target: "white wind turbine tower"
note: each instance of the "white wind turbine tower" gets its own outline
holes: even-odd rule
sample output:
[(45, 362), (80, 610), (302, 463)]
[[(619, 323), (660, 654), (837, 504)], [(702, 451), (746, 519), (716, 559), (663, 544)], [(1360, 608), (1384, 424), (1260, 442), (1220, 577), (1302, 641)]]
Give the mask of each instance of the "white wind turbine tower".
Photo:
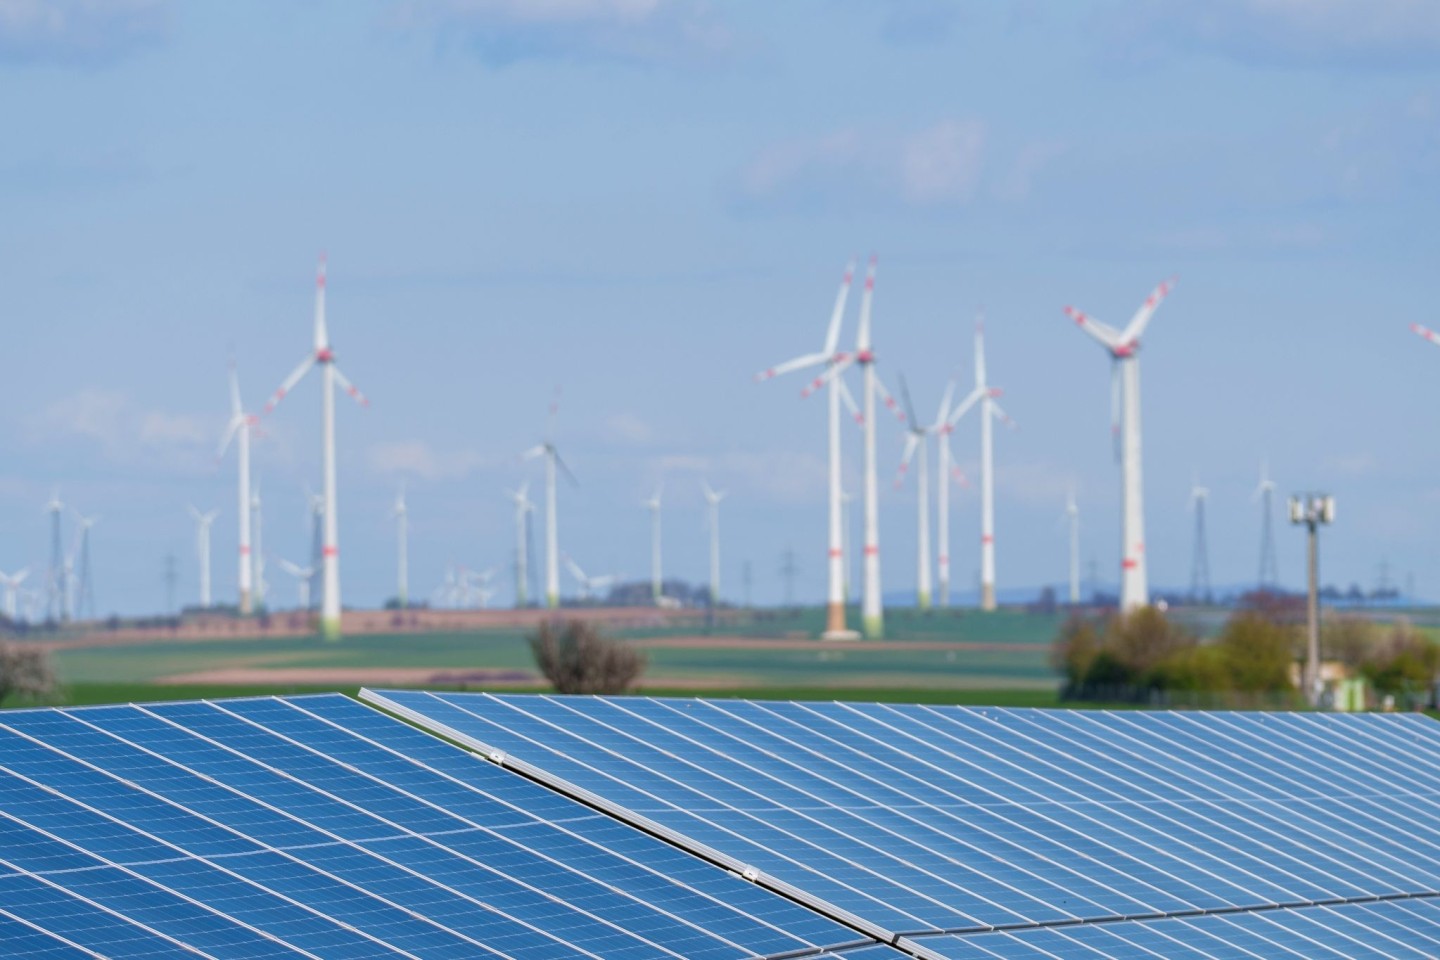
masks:
[(516, 508), (515, 607), (524, 609), (528, 604), (528, 591), (527, 576), (528, 564), (527, 547), (528, 517), (535, 505), (528, 499), (528, 481), (521, 483), (516, 491), (506, 491)]
[(877, 259), (871, 256), (862, 298), (855, 353), (837, 361), (816, 382), (817, 387), (837, 378), (852, 364), (859, 363), (863, 372), (864, 480), (864, 573), (862, 607), (862, 627), (866, 638), (877, 639), (883, 636), (883, 606), (879, 551), (878, 491), (875, 424), (875, 405), (877, 397), (904, 422), (904, 417), (893, 397), (880, 381), (875, 370), (876, 358), (873, 349), (871, 316)]
[(556, 479), (557, 468), (563, 472), (572, 484), (579, 484), (560, 456), (554, 442), (555, 421), (557, 417), (559, 390), (550, 405), (546, 437), (542, 443), (525, 452), (522, 456), (527, 460), (543, 456), (545, 460), (546, 502), (546, 606), (555, 610), (559, 605), (559, 566)]
[(1122, 502), (1121, 611), (1127, 612), (1149, 604), (1144, 532), (1141, 448), (1140, 386), (1138, 359), (1140, 340), (1157, 307), (1173, 287), (1174, 280), (1161, 283), (1147, 298), (1124, 329), (1119, 331), (1090, 317), (1073, 307), (1067, 306), (1064, 311), (1112, 357), (1112, 430), (1118, 432), (1120, 458), (1122, 463)]
[(253, 526), (253, 549), (252, 553), (254, 582), (253, 587), (253, 605), (257, 608), (265, 607), (267, 588), (265, 577), (265, 556), (263, 550), (263, 517), (260, 484), (256, 482), (251, 502)]
[(710, 536), (710, 607), (712, 611), (718, 607), (720, 592), (720, 543), (719, 520), (719, 504), (728, 495), (723, 491), (717, 492), (711, 488), (707, 482), (702, 481), (702, 488), (708, 509), (707, 513)]
[[(842, 513), (840, 416), (842, 393), (850, 406), (854, 404), (841, 377), (835, 376), (828, 381), (828, 573), (826, 635), (833, 638), (851, 636), (846, 623), (845, 549)], [(821, 351), (796, 357), (756, 375), (756, 380), (767, 380), (783, 373), (823, 365), (830, 371), (848, 358), (848, 354), (837, 352), (843, 315), (853, 278), (854, 266), (853, 260), (846, 268), (832, 311)], [(823, 383), (823, 376), (811, 384), (802, 395), (807, 395)]]
[(14, 624), (18, 619), (17, 596), (20, 586), (29, 575), (28, 566), (13, 574), (0, 573), (0, 585), (3, 585), (4, 593), (4, 611), (9, 621)]
[(337, 384), (363, 406), (369, 402), (336, 366), (328, 334), (325, 305), (326, 289), (326, 259), (322, 256), (317, 270), (313, 353), (301, 362), (267, 403), (266, 412), (271, 412), (316, 363), (320, 365), (322, 378), (322, 446), (324, 485), (324, 536), (322, 554), (323, 593), (320, 632), (327, 639), (336, 640), (340, 635), (341, 600), (338, 554), (338, 522), (335, 450), (334, 397)]
[(199, 563), (200, 605), (203, 609), (209, 609), (212, 605), (211, 582), (211, 547), (210, 534), (211, 526), (218, 515), (218, 510), (203, 513), (191, 505), (187, 508), (197, 524), (196, 541), (197, 558)]
[(984, 350), (984, 328), (982, 320), (977, 322), (975, 338), (975, 387), (962, 403), (950, 414), (948, 422), (952, 427), (974, 406), (979, 405), (981, 443), (981, 610), (992, 611), (996, 609), (995, 541), (994, 516), (993, 421), (997, 419), (1013, 427), (1014, 423), (1002, 409), (996, 399), (1002, 392), (988, 383)]
[(1190, 497), (1190, 505), (1195, 517), (1195, 523), (1192, 564), (1191, 603), (1210, 603), (1212, 599), (1209, 569), (1206, 521), (1205, 516), (1209, 490), (1199, 484), (1197, 479), (1192, 485)]
[(952, 474), (955, 479), (963, 481), (963, 475), (954, 463), (954, 456), (949, 444), (949, 438), (955, 427), (949, 421), (955, 383), (953, 377), (947, 384), (935, 421), (930, 430), (936, 434), (937, 440), (938, 465), (936, 474), (937, 490), (937, 549), (939, 602), (942, 607), (948, 607), (950, 602), (949, 507), (949, 493)]
[(400, 609), (408, 609), (408, 510), (405, 498), (405, 490), (403, 479), (399, 486), (396, 502), (393, 509), (393, 516), (397, 523), (397, 601)]
[(1262, 526), (1258, 588), (1262, 590), (1274, 590), (1278, 583), (1278, 568), (1275, 551), (1273, 521), (1273, 502), (1276, 485), (1270, 478), (1268, 472), (1268, 462), (1261, 460), (1260, 479), (1252, 499), (1260, 502), (1262, 509), (1261, 522)]
[(654, 494), (641, 503), (651, 512), (651, 553), (652, 599), (658, 605), (661, 601), (663, 593), (662, 546), (662, 528), (661, 513), (663, 484), (657, 484)]
[(1067, 521), (1069, 538), (1069, 601), (1072, 606), (1077, 605), (1080, 601), (1079, 525), (1079, 512), (1073, 488), (1067, 495), (1065, 515)]
[(297, 585), (299, 609), (303, 611), (309, 611), (311, 603), (310, 592), (311, 582), (315, 572), (313, 566), (301, 567), (290, 561), (277, 557), (276, 559), (284, 571), (292, 575), (296, 580)]
[(244, 616), (253, 612), (254, 604), (252, 580), (253, 574), (253, 558), (251, 540), (251, 519), (252, 499), (250, 491), (250, 447), (253, 429), (258, 420), (256, 416), (244, 412), (235, 365), (232, 361), (229, 372), (229, 382), (231, 406), (231, 417), (217, 453), (217, 460), (223, 456), (232, 439), (236, 440), (238, 472), (238, 573), (239, 611)]
[(612, 574), (590, 576), (586, 574), (573, 559), (567, 555), (563, 558), (565, 564), (572, 575), (579, 583), (581, 588), (581, 599), (588, 600), (596, 598), (599, 592), (607, 589), (614, 584), (617, 577)]
[(928, 438), (934, 427), (922, 425), (915, 414), (907, 384), (902, 375), (900, 384), (906, 412), (909, 421), (902, 459), (895, 483), (897, 490), (901, 487), (912, 460), (918, 451), (919, 461), (916, 475), (917, 497), (917, 585), (916, 604), (918, 609), (927, 610), (931, 607), (931, 585), (928, 450)]

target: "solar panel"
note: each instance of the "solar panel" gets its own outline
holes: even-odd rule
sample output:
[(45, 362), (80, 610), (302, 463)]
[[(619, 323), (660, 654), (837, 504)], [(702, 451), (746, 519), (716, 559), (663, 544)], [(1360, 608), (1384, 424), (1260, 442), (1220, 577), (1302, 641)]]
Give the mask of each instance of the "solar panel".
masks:
[(1083, 937), (1139, 937), (1129, 954), (1102, 949), (1102, 955), (1154, 956), (1155, 931), (1221, 938), (1236, 956), (1284, 955), (1284, 949), (1260, 949), (1279, 923), (1328, 916), (1343, 905), (1387, 900), (1373, 912), (1344, 907), (1349, 926), (1389, 923), (1433, 937), (1423, 899), (1440, 894), (1440, 727), (1423, 717), (1369, 715), (1116, 712), (974, 709), (943, 707), (365, 691), (362, 696), (475, 747), (514, 768), (740, 869), (753, 869), (761, 882), (803, 888), (818, 906), (867, 919), (882, 940), (900, 934), (952, 956), (987, 956), (954, 946), (1075, 942), (1055, 955), (1093, 956)]
[(385, 957), (661, 958), (820, 957), (873, 960), (899, 956), (858, 932), (626, 825), (347, 698), (330, 696), (5, 712), (0, 715), (0, 936), (7, 952), (43, 957)]

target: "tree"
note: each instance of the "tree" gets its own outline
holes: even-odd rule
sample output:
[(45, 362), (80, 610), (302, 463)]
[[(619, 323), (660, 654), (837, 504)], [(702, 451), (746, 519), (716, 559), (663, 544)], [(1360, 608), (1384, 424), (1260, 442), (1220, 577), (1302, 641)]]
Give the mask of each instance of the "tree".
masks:
[(1197, 642), (1193, 635), (1168, 619), (1161, 610), (1153, 606), (1146, 606), (1111, 619), (1106, 632), (1105, 647), (1112, 652), (1118, 661), (1127, 667), (1136, 684), (1142, 686), (1164, 686), (1163, 664), (1193, 648)]
[(1365, 618), (1354, 616), (1336, 616), (1326, 621), (1322, 626), (1321, 639), (1323, 658), (1338, 661), (1351, 670), (1357, 670), (1372, 659), (1379, 637), (1374, 624)]
[(1362, 671), (1378, 693), (1398, 695), (1413, 703), (1431, 686), (1440, 668), (1440, 647), (1403, 620), (1396, 624), (1372, 650), (1371, 655), (1361, 667)]
[(1101, 638), (1094, 621), (1073, 612), (1063, 623), (1051, 648), (1051, 661), (1054, 668), (1065, 676), (1072, 687), (1078, 687), (1086, 682), (1095, 660), (1101, 649)]
[(1230, 689), (1250, 693), (1285, 691), (1291, 688), (1291, 669), (1293, 665), (1297, 631), (1292, 625), (1281, 623), (1254, 610), (1238, 612), (1228, 620), (1220, 635), (1216, 647), (1226, 683)]
[(35, 698), (47, 696), (55, 690), (57, 683), (47, 651), (42, 647), (26, 644), (6, 643), (0, 645), (0, 704), (12, 695)]
[(647, 665), (644, 654), (618, 640), (605, 636), (591, 623), (576, 618), (562, 622), (545, 621), (530, 638), (530, 645), (538, 668), (558, 693), (566, 694), (618, 694), (633, 688)]

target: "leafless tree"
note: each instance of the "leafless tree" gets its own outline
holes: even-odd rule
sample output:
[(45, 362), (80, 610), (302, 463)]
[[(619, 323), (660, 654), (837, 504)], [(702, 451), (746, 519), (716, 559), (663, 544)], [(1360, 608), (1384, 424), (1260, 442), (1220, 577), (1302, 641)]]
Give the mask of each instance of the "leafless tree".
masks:
[(573, 619), (564, 622), (546, 621), (530, 638), (531, 648), (538, 668), (560, 694), (619, 694), (631, 689), (643, 673), (646, 663), (643, 653), (619, 640), (605, 636), (592, 624), (584, 620)]
[(44, 697), (53, 692), (57, 684), (48, 653), (44, 648), (32, 644), (16, 643), (2, 643), (0, 647), (0, 704), (13, 695), (32, 698)]

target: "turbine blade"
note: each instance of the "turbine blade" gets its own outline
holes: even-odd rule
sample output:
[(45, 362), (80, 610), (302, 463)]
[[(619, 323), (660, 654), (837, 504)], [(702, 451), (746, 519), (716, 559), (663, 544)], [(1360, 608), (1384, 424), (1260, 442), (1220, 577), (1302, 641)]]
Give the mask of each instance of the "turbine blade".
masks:
[(556, 422), (562, 390), (561, 386), (556, 385), (548, 409), (547, 417), (546, 440), (553, 443), (555, 432)]
[(1436, 345), (1440, 345), (1440, 335), (1428, 328), (1417, 323), (1412, 323), (1409, 328), (1418, 335)]
[(862, 295), (861, 307), (857, 337), (857, 351), (869, 351), (872, 345), (871, 312), (877, 263), (877, 259), (873, 254), (869, 261), (864, 289)]
[(897, 490), (901, 488), (913, 457), (918, 447), (919, 441), (918, 435), (912, 432), (907, 433), (900, 465), (893, 485)]
[(267, 414), (273, 411), (278, 404), (295, 386), (305, 375), (315, 363), (315, 357), (312, 355), (303, 360), (287, 378), (267, 402), (264, 411)]
[(980, 387), (976, 387), (951, 413), (946, 423), (947, 426), (953, 426), (986, 395), (986, 391)]
[(833, 362), (825, 372), (813, 380), (802, 389), (801, 398), (807, 398), (831, 381), (854, 363), (854, 357), (844, 354), (844, 359)]
[(1095, 319), (1071, 306), (1066, 306), (1063, 311), (1079, 325), (1082, 330), (1091, 336), (1108, 350), (1113, 351), (1118, 348), (1122, 341), (1119, 331)]
[(824, 349), (825, 356), (833, 356), (837, 350), (843, 315), (852, 281), (855, 264), (852, 259), (847, 265), (836, 299), (827, 331)]
[(546, 446), (542, 444), (531, 448), (521, 454), (522, 460), (530, 460), (543, 455), (546, 453)]
[(956, 383), (953, 376), (947, 382), (934, 423), (929, 429), (933, 431), (939, 431), (947, 424)]
[(326, 254), (322, 253), (319, 258), (316, 276), (316, 291), (314, 325), (314, 346), (317, 353), (327, 352), (329, 348), (328, 333), (326, 318), (326, 294), (328, 262)]
[(831, 359), (832, 354), (828, 352), (809, 354), (786, 361), (756, 374), (754, 378), (758, 383), (791, 371), (824, 363)]
[(1141, 338), (1157, 307), (1174, 287), (1176, 281), (1172, 278), (1160, 283), (1151, 293), (1137, 311), (1123, 332), (1120, 341), (1126, 345), (1134, 345)]
[(1013, 429), (1018, 428), (1018, 424), (1004, 411), (996, 401), (992, 398), (989, 403), (990, 409), (998, 420), (1007, 426)]
[(864, 417), (844, 378), (834, 379), (834, 386), (839, 392), (840, 399), (859, 426), (863, 427)]
[(362, 406), (369, 406), (369, 401), (354, 385), (332, 361), (333, 373), (338, 383), (342, 389)]
[(977, 386), (984, 386), (986, 382), (986, 367), (984, 349), (984, 320), (983, 313), (977, 318), (975, 336), (975, 355), (974, 359), (975, 373), (975, 381)]
[(574, 474), (559, 455), (558, 451), (554, 451), (553, 455), (557, 466), (572, 485), (578, 488), (580, 484), (578, 480)]
[(913, 429), (918, 427), (919, 423), (918, 419), (915, 415), (911, 396), (908, 388), (908, 384), (903, 374), (897, 374), (899, 381), (904, 404), (903, 411)]
[(223, 457), (231, 441), (237, 432), (243, 422), (243, 413), (240, 417), (232, 418), (222, 439), (217, 449), (216, 458), (217, 461)]
[(893, 396), (880, 379), (877, 372), (873, 380), (874, 386), (884, 405), (893, 412), (900, 423), (905, 424), (907, 420), (905, 413), (899, 406)]
[(235, 363), (232, 359), (229, 368), (229, 383), (232, 417), (239, 417), (243, 415), (243, 411)]

